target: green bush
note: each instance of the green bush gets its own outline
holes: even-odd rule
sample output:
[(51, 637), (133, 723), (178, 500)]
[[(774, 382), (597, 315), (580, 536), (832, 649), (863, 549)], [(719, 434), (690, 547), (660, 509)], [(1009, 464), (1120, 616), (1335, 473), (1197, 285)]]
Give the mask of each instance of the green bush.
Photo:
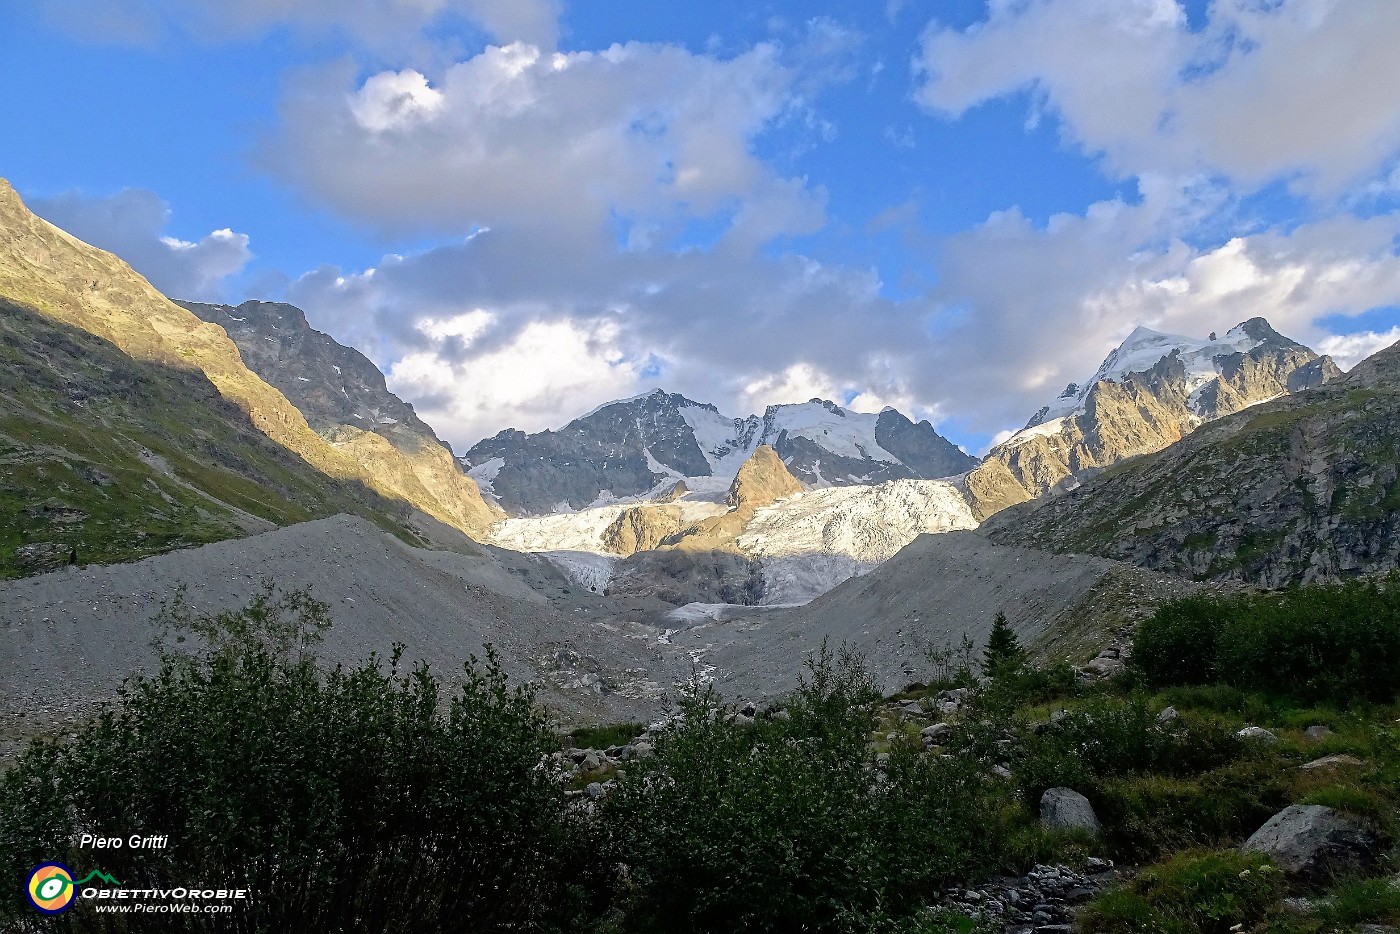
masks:
[(1238, 600), (1207, 595), (1194, 595), (1167, 604), (1159, 608), (1152, 617), (1142, 623), (1134, 637), (1131, 659), (1134, 666), (1145, 673), (1150, 687), (1205, 684), (1217, 679), (1216, 656), (1216, 641), (1220, 628), (1243, 609)]
[(915, 743), (895, 742), (883, 773), (873, 768), (867, 747), (878, 698), (859, 659), (846, 655), (836, 661), (824, 650), (810, 665), (811, 675), (787, 707), (791, 718), (737, 724), (711, 691), (697, 691), (683, 701), (681, 720), (658, 737), (654, 756), (628, 769), (627, 780), (603, 802), (603, 823), (615, 829), (618, 857), (627, 865), (632, 887), (628, 923), (634, 930), (712, 932), (803, 930), (815, 932), (877, 929), (908, 930), (917, 909), (943, 885), (990, 864), (999, 804), (969, 762), (922, 757)]
[(1278, 595), (1196, 596), (1168, 604), (1142, 624), (1134, 640), (1133, 663), (1152, 687), (1220, 682), (1244, 689), (1284, 695), (1306, 702), (1392, 701), (1400, 688), (1400, 584), (1393, 578), (1299, 587)]
[(1095, 785), (1100, 779), (1133, 774), (1191, 775), (1234, 761), (1243, 751), (1243, 743), (1228, 731), (1211, 722), (1186, 721), (1173, 728), (1165, 728), (1145, 701), (1095, 698), (1080, 709), (1060, 715), (1057, 721), (1026, 731), (1011, 760), (1011, 771), (1032, 803), (1048, 788), (1059, 786), (1083, 788)]
[(1270, 758), (1250, 758), (1195, 776), (1129, 775), (1107, 779), (1094, 786), (1096, 804), (1114, 853), (1131, 860), (1156, 859), (1174, 850), (1241, 841), (1289, 803), (1287, 768)]
[(1248, 929), (1264, 920), (1285, 892), (1282, 876), (1262, 855), (1223, 851), (1183, 853), (1145, 869), (1126, 887), (1103, 893), (1087, 906), (1079, 918), (1080, 929), (1087, 934), (1221, 934)]
[[(388, 672), (374, 660), (353, 670), (320, 671), (302, 650), (322, 630), (326, 608), (302, 594), (275, 600), (269, 590), (242, 613), (185, 621), (205, 646), (197, 658), (167, 656), (157, 676), (129, 681), (118, 704), (84, 727), (67, 746), (39, 742), (0, 778), (0, 853), (5, 877), (22, 878), (36, 863), (57, 858), (82, 871), (99, 867), (129, 887), (198, 883), (247, 887), (253, 899), (236, 914), (206, 921), (209, 930), (282, 931), (325, 930), (426, 931), (559, 930), (588, 913), (607, 892), (606, 872), (580, 855), (597, 848), (588, 827), (572, 814), (553, 775), (538, 766), (556, 742), (527, 688), (510, 688), (495, 655), (468, 664), (461, 689), (448, 700), (425, 667), (400, 673), (397, 650)], [(117, 836), (158, 832), (170, 836), (166, 850), (76, 851), (72, 844), (81, 829)], [(19, 931), (40, 921), (15, 888), (0, 907), (0, 927)], [(152, 915), (142, 918), (142, 930), (201, 930), (198, 916)], [(67, 917), (75, 930), (106, 930), (111, 918), (78, 906)]]

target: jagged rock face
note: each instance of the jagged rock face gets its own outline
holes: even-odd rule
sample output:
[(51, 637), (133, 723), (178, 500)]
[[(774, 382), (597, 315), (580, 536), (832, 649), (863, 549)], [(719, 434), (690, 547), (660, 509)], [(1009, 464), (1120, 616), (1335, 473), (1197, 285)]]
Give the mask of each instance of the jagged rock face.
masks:
[(1268, 587), (1389, 570), (1400, 565), (1400, 348), (1394, 346), (1369, 358), (1343, 377), (1313, 389), (1276, 399), (1207, 424), (1166, 450), (1117, 466), (1069, 493), (1006, 510), (983, 527), (994, 541), (1111, 557), (1191, 578), (1237, 580)]
[(729, 491), (727, 503), (733, 510), (745, 509), (752, 510), (771, 504), (784, 497), (800, 493), (804, 490), (772, 446), (760, 445), (738, 471)]
[(640, 551), (651, 550), (661, 547), (664, 542), (681, 531), (683, 522), (679, 507), (665, 505), (639, 505), (623, 509), (603, 533), (601, 544), (604, 549), (614, 554), (630, 555)]
[(761, 444), (739, 469), (731, 485), (726, 500), (729, 510), (723, 514), (705, 519), (674, 534), (665, 541), (666, 545), (693, 551), (738, 551), (737, 540), (759, 509), (772, 504), (783, 498), (803, 491), (803, 487), (789, 471), (773, 447)]
[[(538, 515), (587, 507), (606, 492), (617, 498), (643, 496), (673, 477), (709, 477), (713, 471), (696, 441), (694, 430), (681, 413), (688, 408), (701, 408), (714, 418), (720, 418), (712, 406), (700, 406), (678, 395), (657, 392), (634, 400), (602, 407), (556, 431), (550, 430), (531, 435), (510, 428), (473, 446), (461, 459), (509, 514)], [(653, 465), (675, 471), (671, 475), (655, 469)]]
[(712, 406), (660, 391), (607, 405), (557, 430), (528, 435), (512, 429), (476, 444), (461, 460), (507, 512), (516, 515), (541, 515), (625, 498), (659, 498), (680, 480), (692, 491), (722, 493), (738, 469), (759, 445), (770, 444), (797, 479), (814, 486), (878, 483), (888, 479), (937, 478), (964, 472), (977, 462), (935, 432), (927, 420), (916, 424), (893, 410), (875, 414), (852, 413), (826, 400), (769, 407), (762, 417), (729, 418)]
[(310, 327), (303, 310), (285, 303), (250, 301), (235, 306), (179, 301), (175, 302), (203, 320), (222, 327), (237, 346), (245, 364), (286, 396), (318, 433), (339, 425), (350, 425), (378, 433), (400, 446), (408, 437), (443, 445), (431, 428), (419, 418), (412, 406), (387, 390), (383, 373), (363, 354)]
[(1263, 318), (1255, 318), (1238, 325), (1219, 340), (1196, 341), (1138, 329), (1107, 359), (1094, 378), (1082, 386), (1073, 383), (1052, 404), (1040, 410), (1023, 430), (992, 450), (982, 465), (968, 477), (967, 484), (977, 518), (985, 518), (1010, 505), (1073, 486), (1097, 471), (1134, 456), (1155, 452), (1182, 439), (1199, 425), (1279, 396), (1323, 384), (1340, 373), (1332, 361), (1275, 332)]
[(306, 418), (309, 425), (322, 437), (352, 457), (375, 476), (388, 479), (398, 489), (421, 488), (431, 499), (434, 513), (477, 538), (483, 538), (501, 513), (483, 500), (474, 480), (467, 477), (431, 428), (418, 417), (412, 406), (388, 391), (382, 372), (363, 354), (310, 327), (302, 310), (289, 304), (249, 301), (235, 307), (191, 302), (176, 302), (203, 320), (222, 327), (237, 346), (244, 362), (259, 376), (282, 393)]
[[(285, 396), (248, 368), (228, 334), (169, 301), (124, 262), (63, 232), (29, 212), (8, 182), (0, 179), (0, 307), (7, 353), (0, 355), (6, 426), (0, 430), (8, 492), (0, 508), (61, 494), (94, 521), (74, 524), (35, 518), (30, 543), (77, 543), (84, 548), (77, 561), (121, 560), (340, 512), (357, 513), (411, 537), (407, 523), (414, 507), (451, 522), (418, 481), (408, 484), (366, 470), (358, 458), (318, 435)], [(0, 542), (13, 526), (8, 515), (0, 515)], [(9, 353), (23, 345), (22, 357)]]

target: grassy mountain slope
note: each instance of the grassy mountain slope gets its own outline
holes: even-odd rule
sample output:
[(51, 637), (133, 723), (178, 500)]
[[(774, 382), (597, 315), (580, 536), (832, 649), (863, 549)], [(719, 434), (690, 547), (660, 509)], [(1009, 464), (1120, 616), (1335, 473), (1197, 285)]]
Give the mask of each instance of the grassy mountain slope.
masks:
[(1400, 348), (1397, 344), (1365, 360), (1339, 381), (1265, 403), (1204, 426), (1165, 450), (1116, 465), (1075, 491), (1008, 509), (982, 527), (996, 542), (1120, 558), (1141, 566), (1198, 579), (1239, 580), (1270, 587), (1392, 569), (1400, 562)]
[(5, 467), (0, 487), (0, 576), (16, 576), (70, 561), (117, 561), (341, 512), (357, 513), (411, 538), (408, 522), (413, 506), (431, 514), (442, 512), (430, 496), (386, 482), (317, 435), (287, 399), (249, 370), (226, 333), (173, 304), (123, 262), (70, 236), (28, 212), (9, 184), (0, 179), (0, 386), (0, 459)]

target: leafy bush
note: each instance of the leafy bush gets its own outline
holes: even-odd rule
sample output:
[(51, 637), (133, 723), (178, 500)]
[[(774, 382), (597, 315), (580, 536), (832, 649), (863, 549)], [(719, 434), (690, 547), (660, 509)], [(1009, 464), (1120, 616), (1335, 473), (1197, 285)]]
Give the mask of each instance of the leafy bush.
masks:
[[(174, 620), (203, 640), (204, 652), (193, 658), (167, 655), (157, 676), (129, 681), (118, 704), (88, 725), (67, 746), (39, 742), (0, 778), (0, 849), (7, 878), (21, 878), (37, 862), (60, 858), (76, 868), (98, 866), (130, 887), (198, 883), (249, 888), (253, 898), (232, 921), (235, 928), (252, 931), (335, 930), (422, 931), (559, 930), (590, 910), (608, 886), (604, 870), (575, 854), (595, 848), (588, 827), (571, 813), (553, 775), (538, 766), (556, 741), (526, 688), (510, 688), (495, 655), (468, 664), (461, 690), (445, 702), (439, 683), (424, 667), (401, 673), (397, 648), (388, 672), (375, 660), (352, 670), (319, 671), (303, 649), (324, 629), (325, 607), (301, 593), (277, 598), (267, 590), (241, 613), (208, 618)], [(72, 841), (83, 829), (118, 836), (157, 832), (170, 835), (166, 850), (75, 851)], [(40, 919), (13, 893), (0, 908), (0, 920), (20, 926)], [(200, 929), (193, 916), (149, 915), (141, 930)], [(106, 917), (78, 908), (68, 916), (77, 930), (99, 930)], [(230, 916), (215, 916), (208, 929), (230, 930)]]
[(1195, 776), (1128, 775), (1100, 781), (1094, 789), (1098, 810), (1115, 853), (1133, 860), (1154, 859), (1175, 850), (1242, 840), (1288, 803), (1288, 770), (1271, 758), (1250, 758)]
[(647, 724), (637, 723), (622, 723), (580, 728), (570, 731), (564, 739), (568, 746), (581, 748), (604, 749), (613, 746), (622, 746), (631, 743), (645, 732)]
[(1151, 685), (1224, 683), (1245, 689), (1285, 695), (1308, 702), (1328, 700), (1345, 703), (1361, 700), (1389, 702), (1400, 689), (1400, 581), (1393, 577), (1383, 582), (1368, 580), (1295, 588), (1281, 595), (1196, 596), (1166, 605), (1141, 626), (1134, 641), (1133, 662)]
[(618, 856), (627, 864), (632, 885), (629, 925), (643, 931), (729, 932), (755, 930), (854, 931), (872, 929), (911, 930), (913, 910), (942, 885), (989, 863), (998, 806), (989, 787), (967, 761), (923, 758), (914, 743), (895, 743), (882, 772), (873, 767), (866, 747), (878, 697), (860, 660), (845, 653), (835, 661), (824, 648), (787, 709), (791, 717), (738, 724), (710, 690), (695, 691), (682, 702), (682, 718), (658, 738), (654, 757), (628, 769), (627, 781), (603, 802), (603, 822), (617, 831)]
[(1262, 855), (1229, 851), (1183, 853), (1143, 870), (1128, 886), (1101, 894), (1085, 908), (1078, 921), (1085, 934), (1222, 934), (1252, 927), (1264, 920), (1282, 896), (1284, 889), (1282, 875)]
[(1016, 780), (1033, 803), (1048, 788), (1059, 786), (1085, 788), (1111, 776), (1136, 774), (1189, 775), (1216, 768), (1236, 759), (1244, 749), (1239, 739), (1214, 723), (1189, 721), (1174, 728), (1165, 728), (1142, 698), (1127, 701), (1099, 698), (1090, 700), (1082, 709), (1061, 714), (1056, 721), (1025, 731), (1010, 765)]

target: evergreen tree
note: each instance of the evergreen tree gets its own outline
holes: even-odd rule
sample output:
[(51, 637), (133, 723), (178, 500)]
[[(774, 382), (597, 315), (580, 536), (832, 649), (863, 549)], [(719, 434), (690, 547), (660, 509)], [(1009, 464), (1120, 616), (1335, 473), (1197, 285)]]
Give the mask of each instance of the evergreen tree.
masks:
[(994, 618), (992, 630), (983, 654), (982, 666), (985, 674), (992, 677), (1001, 672), (1019, 669), (1026, 663), (1026, 654), (1004, 614), (999, 611)]

